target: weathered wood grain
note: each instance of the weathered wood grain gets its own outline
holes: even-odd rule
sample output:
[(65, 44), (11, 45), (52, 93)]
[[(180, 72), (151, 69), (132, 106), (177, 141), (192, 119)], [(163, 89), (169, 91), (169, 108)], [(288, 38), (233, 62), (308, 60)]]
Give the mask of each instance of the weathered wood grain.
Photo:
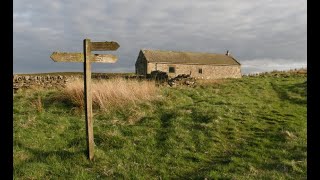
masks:
[[(53, 52), (51, 56), (50, 57), (53, 61), (58, 62), (84, 62), (84, 54), (75, 52), (77, 53), (59, 52)], [(117, 56), (110, 54), (91, 54), (89, 60), (90, 62), (99, 63), (114, 63), (118, 60)]]
[(111, 41), (112, 42), (105, 41), (107, 42), (91, 42), (91, 51), (112, 51), (117, 50), (120, 46), (117, 42)]
[(84, 83), (85, 111), (86, 128), (87, 142), (87, 146), (88, 158), (93, 161), (94, 155), (94, 141), (93, 130), (92, 111), (92, 102), (91, 83), (91, 64), (90, 60), (91, 56), (90, 39), (85, 39), (83, 44), (84, 48)]
[(92, 54), (91, 57), (90, 61), (96, 63), (115, 63), (118, 59), (118, 57), (114, 55), (110, 54)]

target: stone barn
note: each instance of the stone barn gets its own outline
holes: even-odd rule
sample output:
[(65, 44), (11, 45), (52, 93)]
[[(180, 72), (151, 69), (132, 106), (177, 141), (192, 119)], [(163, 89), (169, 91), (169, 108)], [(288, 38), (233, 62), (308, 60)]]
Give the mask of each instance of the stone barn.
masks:
[(138, 57), (135, 64), (136, 74), (139, 75), (144, 75), (151, 74), (152, 71), (159, 71), (166, 72), (169, 77), (174, 77), (180, 74), (189, 74), (193, 77), (203, 79), (235, 78), (241, 78), (241, 65), (234, 57), (233, 58), (227, 50), (226, 54), (205, 53), (195, 52), (188, 52), (156, 50), (152, 50), (142, 49), (139, 53)]

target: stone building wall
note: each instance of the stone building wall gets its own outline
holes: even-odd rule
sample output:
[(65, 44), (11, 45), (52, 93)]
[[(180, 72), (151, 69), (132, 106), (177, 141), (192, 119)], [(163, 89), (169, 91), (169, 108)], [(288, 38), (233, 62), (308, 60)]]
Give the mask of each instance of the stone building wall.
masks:
[[(147, 68), (147, 73), (149, 74), (153, 71), (157, 71), (155, 70), (166, 72), (168, 73), (169, 77), (174, 77), (180, 74), (190, 74), (192, 78), (193, 77), (201, 79), (210, 79), (231, 78), (240, 78), (242, 77), (241, 72), (241, 66), (239, 65), (196, 65), (180, 64), (176, 64), (154, 63), (148, 63)], [(174, 67), (175, 69), (175, 73), (169, 73), (169, 67)], [(199, 73), (199, 69), (201, 69), (203, 73)]]

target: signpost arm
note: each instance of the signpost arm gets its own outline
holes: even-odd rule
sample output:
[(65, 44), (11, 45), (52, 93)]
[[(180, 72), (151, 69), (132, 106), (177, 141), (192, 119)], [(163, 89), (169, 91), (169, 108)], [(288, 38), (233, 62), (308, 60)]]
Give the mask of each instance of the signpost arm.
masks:
[(88, 156), (89, 160), (93, 160), (94, 156), (94, 143), (93, 130), (92, 111), (92, 102), (91, 83), (91, 64), (90, 60), (91, 54), (91, 44), (90, 39), (85, 39), (84, 42), (84, 88), (85, 112), (86, 128), (87, 144), (87, 148)]

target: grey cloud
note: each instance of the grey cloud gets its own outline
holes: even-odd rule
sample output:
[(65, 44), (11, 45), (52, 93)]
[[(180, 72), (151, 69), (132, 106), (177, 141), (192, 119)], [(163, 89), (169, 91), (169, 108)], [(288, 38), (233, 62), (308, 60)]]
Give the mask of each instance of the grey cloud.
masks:
[(293, 61), (290, 59), (274, 59), (262, 58), (264, 59), (259, 59), (247, 60), (241, 61), (242, 65), (242, 73), (245, 74), (256, 73), (268, 71), (279, 70), (288, 70), (293, 69), (306, 68), (307, 66), (307, 62), (305, 61)]
[[(64, 1), (60, 0), (52, 1), (29, 1), (15, 0), (13, 4), (13, 26), (14, 72), (82, 71), (82, 65), (66, 63), (61, 64), (52, 62), (49, 57), (53, 51), (82, 51), (82, 39), (90, 38), (94, 41), (100, 41), (113, 40), (119, 42), (120, 46), (119, 50), (113, 53), (119, 56), (119, 60), (116, 64), (92, 65), (95, 71), (127, 71), (134, 72), (134, 63), (141, 48), (211, 52), (216, 53), (223, 53), (228, 49), (242, 62), (244, 71), (253, 71), (252, 66), (261, 67), (261, 62), (268, 61), (280, 66), (273, 66), (278, 68), (291, 66), (289, 62), (306, 64), (307, 33), (306, 22), (306, 1), (302, 0), (268, 0), (263, 1), (249, 0), (238, 1), (234, 0), (219, 1), (207, 0), (194, 1), (188, 0), (165, 1), (143, 0), (130, 1), (124, 0), (92, 1), (76, 0)], [(279, 59), (286, 59), (287, 64), (279, 63)], [(267, 68), (257, 68), (262, 71), (270, 69)]]

